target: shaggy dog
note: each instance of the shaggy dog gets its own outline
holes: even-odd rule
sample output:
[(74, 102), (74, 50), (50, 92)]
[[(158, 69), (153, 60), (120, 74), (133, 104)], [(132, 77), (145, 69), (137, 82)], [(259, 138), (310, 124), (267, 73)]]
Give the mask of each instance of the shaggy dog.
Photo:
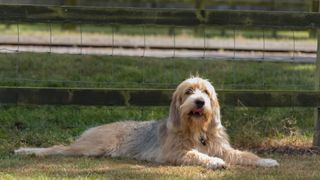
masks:
[(153, 121), (143, 122), (127, 121), (108, 124), (92, 128), (84, 132), (78, 140), (68, 146), (55, 146), (47, 148), (21, 148), (15, 151), (16, 154), (33, 154), (41, 156), (50, 155), (85, 156), (99, 156), (126, 157), (162, 163), (167, 163), (179, 165), (199, 165), (207, 168), (214, 169), (225, 168), (227, 164), (237, 164), (270, 167), (279, 165), (276, 160), (261, 158), (252, 153), (233, 149), (229, 143), (227, 134), (220, 121), (220, 109), (216, 93), (214, 88), (208, 81), (198, 77), (192, 77), (179, 84), (173, 95), (168, 119), (160, 121)]

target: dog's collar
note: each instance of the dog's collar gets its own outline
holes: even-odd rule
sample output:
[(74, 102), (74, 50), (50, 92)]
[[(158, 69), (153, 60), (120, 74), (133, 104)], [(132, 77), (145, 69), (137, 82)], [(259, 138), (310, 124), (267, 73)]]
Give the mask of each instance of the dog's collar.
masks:
[(199, 140), (202, 145), (205, 146), (206, 146), (207, 142), (206, 144), (206, 138), (202, 135), (201, 134)]

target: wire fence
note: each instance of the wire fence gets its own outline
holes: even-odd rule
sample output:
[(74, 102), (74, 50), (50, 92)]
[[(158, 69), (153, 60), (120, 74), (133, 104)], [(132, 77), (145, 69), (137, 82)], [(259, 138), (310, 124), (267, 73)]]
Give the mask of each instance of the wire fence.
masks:
[[(266, 39), (265, 31), (271, 32), (275, 30), (271, 30), (259, 29), (255, 30), (234, 28), (225, 30), (220, 28), (221, 32), (232, 31), (230, 37), (223, 35), (214, 35), (219, 29), (215, 27), (210, 27), (192, 28), (177, 26), (170, 27), (144, 26), (131, 26), (130, 29), (141, 32), (125, 32), (122, 29), (118, 36), (114, 30), (115, 28), (119, 28), (119, 25), (95, 26), (84, 27), (80, 24), (73, 27), (77, 29), (71, 29), (72, 34), (68, 34), (70, 30), (66, 29), (64, 35), (62, 30), (52, 29), (52, 24), (39, 24), (33, 25), (35, 29), (39, 26), (42, 28), (47, 28), (47, 33), (42, 29), (42, 35), (31, 35), (35, 38), (30, 37), (30, 31), (24, 35), (20, 28), (21, 24), (17, 23), (15, 28), (7, 28), (11, 26), (6, 23), (7, 31), (11, 30), (17, 33), (4, 33), (2, 38), (3, 40), (0, 45), (3, 46), (2, 52), (28, 52), (32, 51), (64, 53), (85, 54), (100, 54), (113, 55), (113, 51), (109, 51), (101, 50), (101, 48), (109, 49), (122, 48), (124, 52), (119, 52), (115, 55), (146, 56), (145, 51), (160, 50), (166, 52), (161, 54), (147, 53), (147, 56), (154, 57), (196, 57), (212, 59), (217, 59), (221, 58), (226, 59), (235, 58), (237, 52), (237, 59), (256, 59), (281, 60), (285, 61), (290, 59), (303, 62), (315, 61), (316, 45), (315, 38), (308, 38), (309, 31), (287, 30), (278, 30), (279, 33), (283, 33), (282, 41), (270, 36)], [(105, 34), (101, 34), (87, 33), (83, 36), (83, 29), (96, 28), (101, 30), (105, 29)], [(125, 49), (132, 49), (137, 50), (142, 49), (142, 51), (138, 51), (133, 54), (129, 52), (125, 52)], [(159, 38), (154, 37), (158, 29), (163, 29)], [(162, 32), (167, 30), (170, 30), (171, 37)], [(179, 29), (179, 35), (174, 35), (175, 29)], [(244, 36), (250, 36), (250, 33), (254, 33), (254, 38), (249, 38)], [(146, 35), (148, 28), (152, 30), (148, 33), (154, 36)], [(294, 34), (296, 32), (303, 34), (298, 37)], [(18, 46), (18, 49), (9, 48), (11, 46)], [(273, 54), (273, 56), (265, 56), (266, 53)], [(224, 49), (227, 53), (217, 52)], [(191, 34), (191, 31), (200, 31), (197, 33)], [(92, 48), (100, 50), (100, 52), (92, 50)], [(296, 47), (297, 42), (302, 44)], [(183, 51), (190, 51), (189, 54)], [(266, 43), (270, 43), (268, 48)], [(24, 50), (19, 48), (24, 46)], [(57, 48), (54, 52), (52, 48)], [(83, 48), (87, 51), (82, 52)], [(206, 54), (207, 51), (212, 53)], [(188, 35), (189, 37), (183, 36)]]
[[(3, 86), (11, 85), (20, 86), (41, 86), (48, 87), (53, 86), (76, 87), (106, 87), (165, 88), (172, 88), (182, 80), (192, 74), (198, 74), (211, 79), (219, 89), (275, 89), (288, 90), (307, 89), (312, 90), (314, 86), (314, 77), (316, 53), (316, 39), (308, 37), (309, 31), (278, 29), (278, 33), (283, 35), (277, 39), (266, 36), (272, 34), (274, 29), (240, 29), (235, 27), (231, 29), (217, 29), (228, 34), (224, 36), (213, 34), (218, 32), (216, 28), (203, 26), (195, 28), (176, 26), (161, 26), (139, 25), (128, 28), (114, 25), (100, 26), (71, 25), (73, 29), (65, 29), (57, 24), (37, 24), (33, 25), (16, 23), (4, 26), (2, 30), (0, 48), (2, 55), (3, 69), (1, 76)], [(30, 58), (27, 52), (38, 53), (37, 57)], [(157, 36), (157, 31), (167, 32)], [(254, 38), (246, 37), (251, 34), (255, 34)], [(74, 54), (75, 56), (68, 55), (66, 59), (66, 54)], [(72, 64), (77, 63), (77, 68)], [(66, 69), (71, 72), (66, 74)]]

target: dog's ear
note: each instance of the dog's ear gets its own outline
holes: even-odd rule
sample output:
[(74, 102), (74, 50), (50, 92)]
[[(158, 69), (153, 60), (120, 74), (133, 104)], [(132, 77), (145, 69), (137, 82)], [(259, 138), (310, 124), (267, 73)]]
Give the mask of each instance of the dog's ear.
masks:
[(213, 114), (212, 120), (212, 124), (214, 127), (221, 126), (221, 122), (220, 118), (221, 120), (220, 113), (220, 105), (218, 99), (217, 94), (215, 90), (211, 84), (210, 84), (208, 88), (208, 89), (210, 92), (211, 105)]
[(211, 98), (213, 98), (213, 99), (211, 103), (212, 103), (213, 113), (212, 125), (216, 127), (219, 126), (221, 126), (220, 108), (219, 102), (218, 101), (217, 96)]
[(177, 91), (173, 94), (171, 102), (170, 107), (169, 117), (167, 123), (167, 128), (172, 130), (176, 130), (179, 129), (180, 125), (180, 115), (179, 111), (180, 101), (179, 97), (180, 98)]

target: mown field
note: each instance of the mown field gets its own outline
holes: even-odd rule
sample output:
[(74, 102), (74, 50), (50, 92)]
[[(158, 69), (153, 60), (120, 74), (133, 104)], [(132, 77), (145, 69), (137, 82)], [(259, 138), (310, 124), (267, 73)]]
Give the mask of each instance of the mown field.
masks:
[[(0, 179), (9, 179), (30, 177), (37, 178), (87, 177), (92, 178), (126, 178), (151, 179), (157, 177), (165, 179), (195, 178), (199, 177), (208, 178), (259, 178), (269, 179), (286, 178), (319, 178), (320, 174), (316, 170), (320, 163), (318, 155), (305, 155), (263, 154), (263, 156), (273, 157), (279, 160), (281, 165), (279, 168), (266, 169), (262, 168), (234, 166), (222, 171), (211, 171), (198, 167), (178, 167), (154, 164), (123, 159), (95, 158), (67, 158), (59, 157), (39, 158), (30, 156), (24, 157), (18, 157), (12, 154), (13, 150), (20, 146), (39, 146), (44, 147), (56, 144), (67, 144), (73, 141), (85, 129), (101, 124), (122, 120), (134, 120), (141, 121), (166, 118), (168, 111), (168, 107), (127, 107), (63, 106), (7, 105), (1, 104), (0, 109)], [(0, 86), (71, 87), (112, 88), (173, 88), (182, 80), (193, 74), (198, 74), (209, 79), (217, 89), (266, 89), (289, 90), (309, 90), (313, 89), (315, 65), (311, 64), (236, 61), (220, 61), (193, 59), (160, 59), (154, 58), (71, 55), (44, 54), (21, 53), (17, 54), (0, 54)], [(281, 146), (285, 145), (307, 147), (311, 145), (313, 129), (313, 108), (290, 107), (286, 108), (249, 108), (244, 105), (235, 108), (222, 105), (222, 124), (227, 127), (232, 143), (243, 149), (254, 149), (260, 147)]]

